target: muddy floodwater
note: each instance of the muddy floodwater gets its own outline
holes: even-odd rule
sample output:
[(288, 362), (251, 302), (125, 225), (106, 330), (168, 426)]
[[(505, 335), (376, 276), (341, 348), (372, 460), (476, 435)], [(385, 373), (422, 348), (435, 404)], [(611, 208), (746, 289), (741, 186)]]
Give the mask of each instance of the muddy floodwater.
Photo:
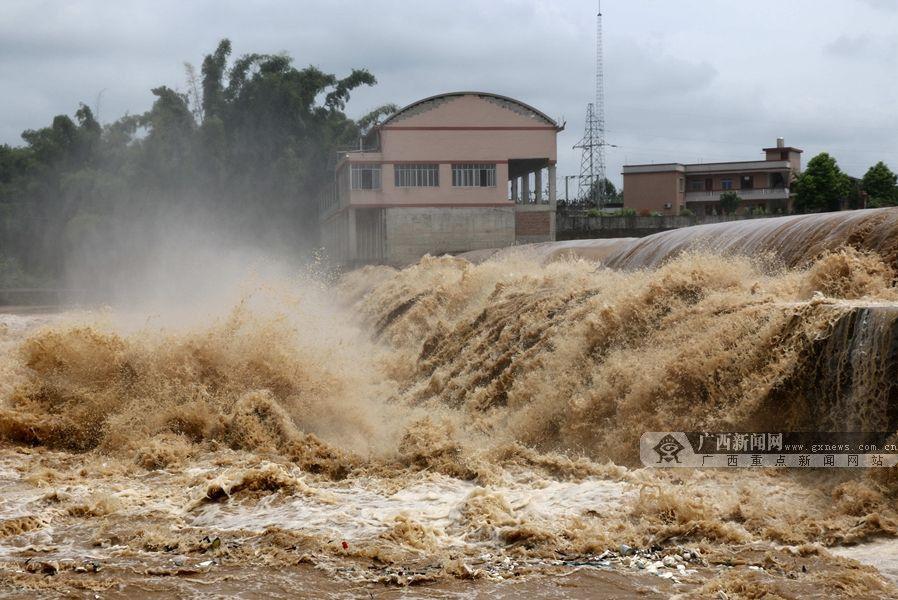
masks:
[(371, 266), (334, 278), (306, 275), (245, 285), (233, 303), (175, 316), (131, 306), (37, 314), (0, 314), (0, 595), (7, 597), (182, 597), (689, 598), (898, 598), (898, 473), (893, 469), (650, 469), (639, 464), (639, 438), (644, 431), (898, 431), (898, 213), (883, 210), (727, 224), (689, 236), (681, 230), (638, 240), (570, 244), (467, 258), (430, 256), (405, 269)]

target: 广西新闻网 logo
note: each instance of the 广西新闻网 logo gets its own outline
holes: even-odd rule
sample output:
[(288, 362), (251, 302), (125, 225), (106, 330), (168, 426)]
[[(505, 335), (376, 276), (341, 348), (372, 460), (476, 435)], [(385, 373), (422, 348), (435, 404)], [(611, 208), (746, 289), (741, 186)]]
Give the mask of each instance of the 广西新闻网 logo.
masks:
[(667, 434), (653, 447), (654, 451), (658, 453), (659, 457), (658, 463), (665, 462), (680, 462), (677, 456), (685, 447), (675, 438), (671, 435)]

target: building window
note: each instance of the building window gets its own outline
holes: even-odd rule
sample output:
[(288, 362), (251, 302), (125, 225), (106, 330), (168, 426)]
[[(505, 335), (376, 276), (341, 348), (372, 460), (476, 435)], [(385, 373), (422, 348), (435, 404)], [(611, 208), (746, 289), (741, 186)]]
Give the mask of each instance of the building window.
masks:
[(689, 191), (695, 192), (698, 191), (702, 191), (704, 188), (704, 182), (701, 180), (689, 180)]
[(394, 165), (395, 187), (439, 187), (439, 164), (397, 164)]
[(453, 187), (495, 187), (496, 183), (496, 164), (452, 164), (452, 183)]
[(721, 182), (721, 189), (724, 190), (732, 190), (733, 188), (733, 183), (732, 179), (722, 179)]
[(372, 190), (381, 188), (381, 166), (372, 164), (353, 164), (351, 167), (351, 186), (353, 190), (367, 189)]
[(741, 189), (753, 189), (753, 175), (743, 175), (741, 178)]

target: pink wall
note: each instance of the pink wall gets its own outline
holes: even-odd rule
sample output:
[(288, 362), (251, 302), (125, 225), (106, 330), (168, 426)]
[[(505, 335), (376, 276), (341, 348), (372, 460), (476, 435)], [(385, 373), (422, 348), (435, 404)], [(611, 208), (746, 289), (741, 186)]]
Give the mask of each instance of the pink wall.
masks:
[(522, 158), (545, 158), (551, 161), (556, 161), (556, 130), (396, 130), (386, 129), (381, 132), (383, 153), (383, 159), (390, 161), (416, 161), (425, 156), (434, 161), (503, 160)]
[(352, 190), (351, 204), (364, 206), (421, 205), (445, 204), (454, 205), (476, 205), (491, 204), (512, 205), (507, 199), (508, 164), (504, 163), (496, 163), (496, 187), (452, 187), (451, 163), (441, 163), (439, 167), (439, 187), (396, 187), (392, 164), (386, 163), (381, 166), (382, 190)]
[[(662, 214), (674, 215), (678, 214), (681, 207), (685, 205), (685, 193), (681, 191), (679, 181), (684, 178), (684, 174), (677, 171), (666, 171), (668, 172), (638, 173), (624, 173), (624, 206), (641, 212), (645, 211), (658, 212)], [(671, 208), (664, 208), (665, 203), (671, 203)]]

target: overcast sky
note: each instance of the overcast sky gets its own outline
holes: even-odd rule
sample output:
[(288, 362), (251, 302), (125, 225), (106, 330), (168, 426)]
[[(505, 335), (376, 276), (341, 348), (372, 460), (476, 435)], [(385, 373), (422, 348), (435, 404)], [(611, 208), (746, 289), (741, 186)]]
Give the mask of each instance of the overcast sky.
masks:
[[(595, 0), (528, 0), (224, 1), (220, 0), (72, 1), (0, 0), (0, 143), (19, 144), (21, 130), (46, 126), (54, 114), (73, 113), (80, 101), (95, 106), (100, 92), (100, 120), (106, 122), (150, 107), (150, 88), (163, 84), (184, 90), (184, 61), (198, 65), (223, 36), (232, 39), (235, 53), (287, 51), (300, 67), (310, 64), (342, 76), (354, 67), (367, 67), (380, 80), (376, 87), (355, 92), (346, 110), (355, 117), (387, 101), (402, 105), (440, 92), (462, 90), (490, 91), (518, 98), (567, 123), (559, 139), (559, 177), (579, 172), (579, 153), (571, 148), (582, 135), (585, 107), (594, 95)], [(683, 162), (753, 159), (778, 136), (805, 150), (804, 162), (819, 151), (830, 151), (849, 174), (858, 176), (879, 159), (898, 171), (898, 0), (675, 0), (603, 0), (608, 138), (608, 176), (619, 184), (622, 163)]]

